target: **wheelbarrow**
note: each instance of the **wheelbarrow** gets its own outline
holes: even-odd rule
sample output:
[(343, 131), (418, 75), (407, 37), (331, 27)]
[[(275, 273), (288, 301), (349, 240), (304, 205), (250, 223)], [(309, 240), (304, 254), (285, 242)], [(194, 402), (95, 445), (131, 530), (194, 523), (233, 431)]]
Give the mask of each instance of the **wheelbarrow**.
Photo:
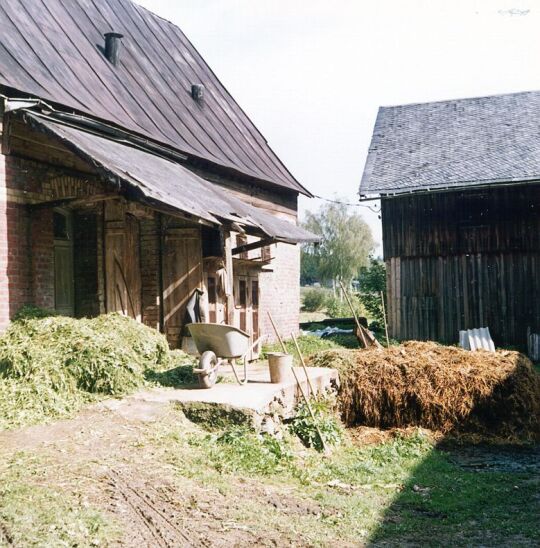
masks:
[[(247, 367), (247, 357), (251, 350), (260, 343), (262, 337), (250, 345), (250, 335), (242, 330), (230, 325), (211, 323), (192, 323), (187, 325), (196, 347), (200, 355), (199, 367), (192, 370), (198, 375), (199, 387), (204, 388), (211, 388), (217, 380), (218, 368), (224, 363), (230, 363), (236, 380), (241, 386), (248, 382)], [(243, 360), (244, 372), (244, 378), (240, 379), (236, 370), (236, 360)]]

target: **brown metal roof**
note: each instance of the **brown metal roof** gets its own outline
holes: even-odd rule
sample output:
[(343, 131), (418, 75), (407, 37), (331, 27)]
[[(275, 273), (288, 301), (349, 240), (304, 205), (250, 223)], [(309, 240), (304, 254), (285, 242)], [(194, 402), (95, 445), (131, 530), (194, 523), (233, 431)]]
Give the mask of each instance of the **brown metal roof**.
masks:
[[(1, 0), (0, 5), (0, 85), (55, 103), (117, 125), (197, 158), (229, 170), (309, 195), (308, 191), (298, 183), (271, 149), (264, 138), (208, 66), (179, 28), (128, 0)], [(113, 66), (103, 55), (104, 33), (111, 31), (123, 33), (119, 65)], [(200, 104), (191, 97), (191, 84), (203, 84), (205, 88), (204, 103)]]
[(92, 163), (107, 179), (113, 179), (120, 182), (124, 191), (135, 191), (135, 196), (143, 202), (156, 206), (162, 205), (218, 225), (225, 221), (233, 222), (243, 226), (248, 233), (267, 236), (277, 241), (289, 243), (312, 242), (320, 241), (317, 236), (292, 223), (276, 217), (233, 196), (225, 189), (203, 179), (181, 165), (146, 151), (90, 133), (26, 112), (26, 119), (36, 128), (58, 139), (81, 158)]

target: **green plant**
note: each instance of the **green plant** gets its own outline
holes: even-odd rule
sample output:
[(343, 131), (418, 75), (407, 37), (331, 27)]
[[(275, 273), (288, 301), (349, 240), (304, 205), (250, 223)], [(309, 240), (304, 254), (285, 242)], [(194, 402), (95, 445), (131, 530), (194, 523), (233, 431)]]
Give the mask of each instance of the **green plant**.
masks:
[[(338, 345), (328, 338), (322, 338), (312, 335), (307, 334), (297, 337), (297, 342), (304, 357), (307, 357), (324, 350), (339, 348), (339, 345)], [(263, 347), (262, 358), (266, 359), (269, 352), (281, 352), (282, 350), (280, 343), (274, 343), (270, 345), (266, 345)], [(286, 340), (285, 344), (287, 352), (295, 357), (297, 361), (297, 352), (292, 340)]]
[(60, 314), (56, 311), (42, 308), (31, 305), (23, 305), (15, 314), (12, 320), (17, 321), (27, 319), (39, 319), (48, 317), (53, 316), (57, 316)]
[(302, 303), (302, 307), (304, 311), (311, 312), (315, 312), (321, 310), (325, 306), (327, 299), (327, 293), (323, 288), (317, 289), (313, 288), (305, 291), (303, 295)]
[(361, 268), (359, 273), (360, 291), (358, 297), (373, 324), (372, 329), (382, 329), (384, 324), (384, 317), (381, 296), (381, 291), (386, 299), (386, 268), (384, 262), (371, 257), (369, 266)]
[(209, 434), (202, 439), (195, 437), (191, 440), (192, 445), (204, 447), (215, 467), (219, 471), (228, 473), (242, 471), (259, 475), (269, 475), (274, 474), (288, 467), (293, 459), (293, 455), (286, 441), (267, 435), (259, 435), (249, 428), (242, 426), (228, 428), (220, 434)]
[(319, 451), (323, 450), (322, 442), (319, 436), (318, 429), (327, 445), (337, 445), (342, 441), (343, 435), (343, 430), (338, 420), (334, 411), (335, 404), (326, 399), (320, 398), (311, 398), (310, 404), (315, 420), (311, 415), (307, 405), (304, 401), (298, 405), (295, 416), (291, 421), (289, 427), (291, 433), (296, 434), (306, 446), (314, 448)]
[(27, 309), (8, 328), (0, 337), (0, 429), (30, 424), (66, 415), (79, 409), (84, 403), (109, 396), (123, 395), (142, 385), (148, 380), (169, 385), (189, 373), (184, 369), (179, 370), (178, 366), (187, 364), (186, 354), (170, 351), (165, 337), (154, 330), (120, 314), (110, 314), (91, 319), (77, 319), (60, 316), (49, 316), (47, 312), (36, 309)]
[[(330, 318), (348, 318), (353, 316), (351, 309), (344, 296), (343, 301), (340, 298), (334, 297), (327, 300), (327, 313)], [(358, 299), (356, 295), (349, 295), (352, 304), (357, 316), (361, 317), (365, 315), (365, 310), (362, 304)]]

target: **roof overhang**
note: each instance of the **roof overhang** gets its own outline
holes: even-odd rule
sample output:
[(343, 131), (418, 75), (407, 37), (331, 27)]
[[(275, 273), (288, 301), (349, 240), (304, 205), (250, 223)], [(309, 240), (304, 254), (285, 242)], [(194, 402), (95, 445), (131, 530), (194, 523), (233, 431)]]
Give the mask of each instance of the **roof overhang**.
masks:
[(448, 185), (444, 185), (429, 187), (407, 188), (396, 188), (370, 192), (365, 194), (360, 191), (358, 200), (362, 202), (398, 198), (406, 196), (415, 196), (429, 194), (436, 194), (454, 192), (469, 192), (500, 188), (511, 186), (520, 186), (540, 183), (540, 174), (529, 178), (521, 178), (514, 180), (503, 179), (499, 180), (473, 181), (469, 181)]
[(132, 143), (109, 139), (97, 134), (64, 124), (50, 118), (27, 111), (24, 118), (35, 128), (58, 139), (70, 150), (82, 159), (93, 165), (105, 179), (131, 191), (134, 198), (148, 205), (189, 216), (214, 225), (240, 225), (248, 233), (291, 244), (315, 242), (319, 240), (317, 236), (288, 221), (276, 217), (233, 196), (223, 188), (200, 177), (182, 165), (138, 147)]

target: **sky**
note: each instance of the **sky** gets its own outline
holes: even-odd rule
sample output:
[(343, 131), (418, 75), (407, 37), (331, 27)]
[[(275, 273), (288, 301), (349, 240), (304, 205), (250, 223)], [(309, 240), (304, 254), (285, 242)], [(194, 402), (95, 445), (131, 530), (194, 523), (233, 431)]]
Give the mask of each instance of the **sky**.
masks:
[[(432, 101), (540, 89), (540, 0), (135, 0), (140, 4), (180, 27), (266, 138), (273, 149), (299, 181), (315, 195), (358, 204), (358, 190), (377, 112), (379, 106)], [(381, 227), (377, 212), (377, 202), (350, 207), (361, 214), (369, 224), (378, 243), (381, 239)], [(308, 210), (316, 210), (323, 201), (301, 197), (300, 218)]]

